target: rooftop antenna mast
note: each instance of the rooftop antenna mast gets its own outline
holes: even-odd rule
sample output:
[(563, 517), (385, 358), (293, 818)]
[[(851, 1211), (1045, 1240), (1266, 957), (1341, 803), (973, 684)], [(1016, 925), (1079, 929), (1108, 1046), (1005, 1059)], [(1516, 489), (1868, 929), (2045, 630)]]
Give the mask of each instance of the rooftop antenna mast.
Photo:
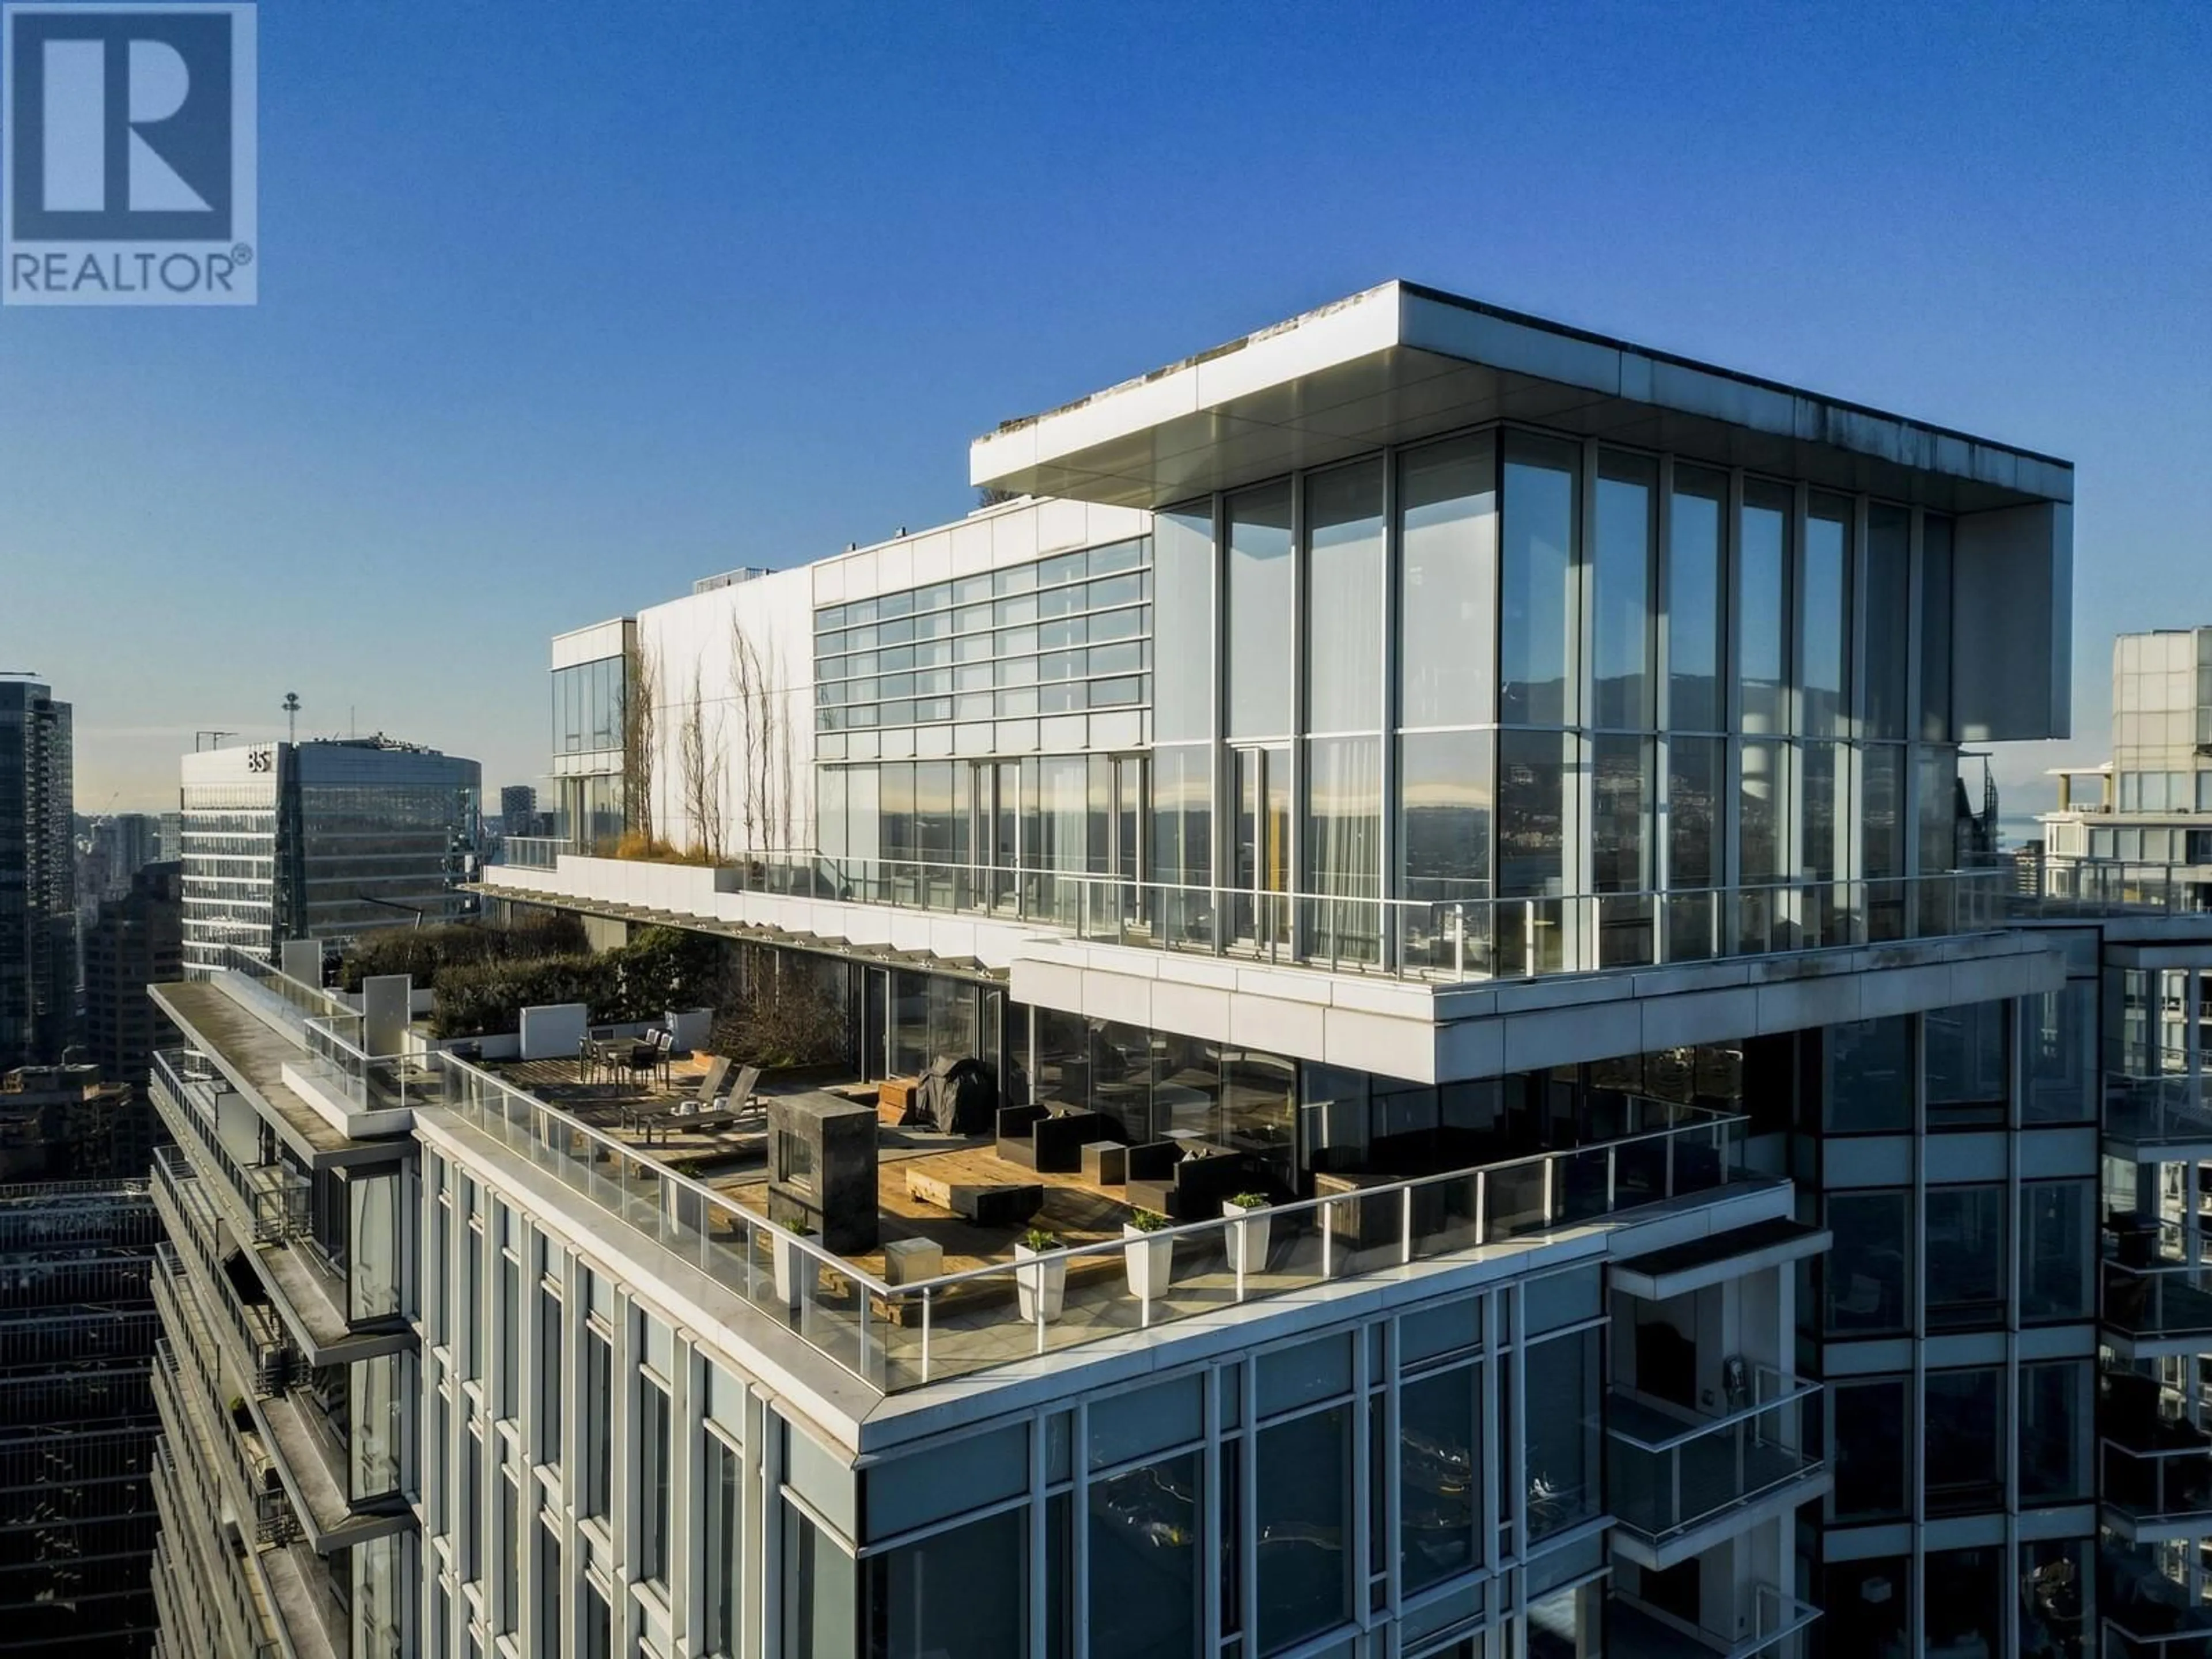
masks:
[(287, 693), (281, 706), (288, 716), (288, 741), (296, 746), (296, 717), (302, 705), (297, 693), (294, 691)]

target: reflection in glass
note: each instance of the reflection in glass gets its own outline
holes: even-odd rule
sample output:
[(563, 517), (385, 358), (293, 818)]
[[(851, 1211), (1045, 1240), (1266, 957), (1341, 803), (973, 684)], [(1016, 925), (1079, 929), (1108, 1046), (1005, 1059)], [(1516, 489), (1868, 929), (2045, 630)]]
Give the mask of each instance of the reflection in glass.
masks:
[(1919, 690), (1922, 738), (1939, 744), (1951, 740), (1952, 599), (1953, 526), (1950, 520), (1928, 514), (1923, 520), (1921, 682)]
[(1571, 599), (1577, 451), (1572, 445), (1510, 432), (1505, 439), (1499, 599), (1500, 720), (1506, 723), (1558, 726), (1571, 719), (1566, 674), (1573, 649), (1574, 617)]
[(1865, 639), (1864, 734), (1873, 739), (1899, 740), (1913, 735), (1907, 723), (1907, 680), (1910, 633), (1910, 510), (1878, 501), (1869, 504), (1864, 563), (1866, 616)]
[(1606, 901), (1598, 908), (1601, 966), (1647, 963), (1652, 960), (1652, 907), (1648, 894), (1656, 884), (1651, 866), (1652, 743), (1644, 737), (1601, 733), (1592, 739), (1592, 890), (1598, 893), (1629, 896)]
[(2082, 1501), (2093, 1496), (2092, 1449), (2095, 1401), (2091, 1361), (2085, 1358), (2022, 1364), (2020, 1374), (2020, 1495), (2022, 1504)]
[(1474, 1566), (1480, 1490), (1480, 1444), (1475, 1428), (1480, 1373), (1480, 1365), (1464, 1365), (1405, 1382), (1400, 1395), (1401, 1546), (1404, 1587), (1409, 1593)]
[(1910, 1329), (1911, 1247), (1907, 1198), (1901, 1190), (1832, 1193), (1826, 1199), (1826, 1220), (1835, 1242), (1820, 1265), (1825, 1280), (1826, 1330), (1832, 1335), (1901, 1334)]
[(1310, 476), (1307, 481), (1307, 732), (1317, 733), (1369, 732), (1381, 728), (1383, 600), (1382, 464), (1377, 459)]
[(2094, 1311), (2090, 1259), (2094, 1243), (2094, 1182), (2086, 1180), (2028, 1182), (2021, 1186), (2021, 1316), (2023, 1322), (2069, 1322), (2089, 1316)]
[(1026, 1649), (1028, 1510), (1019, 1507), (940, 1533), (870, 1559), (866, 1565), (867, 1653), (871, 1659), (931, 1659), (934, 1655), (957, 1653), (964, 1659), (1020, 1659)]
[(1656, 523), (1656, 464), (1644, 458), (1604, 450), (1600, 457), (1593, 554), (1594, 705), (1592, 724), (1597, 727), (1642, 731), (1654, 726), (1650, 669), (1653, 617), (1651, 571)]
[(638, 1571), (645, 1580), (665, 1583), (668, 1576), (671, 1543), (672, 1449), (671, 1404), (665, 1391), (648, 1380), (640, 1383), (638, 1396), (640, 1413), (639, 1441), (640, 1468)]
[[(794, 1504), (782, 1504), (782, 1659), (854, 1659), (856, 1651), (855, 1611), (860, 1598), (855, 1561), (827, 1539)], [(597, 1592), (586, 1583), (587, 1623), (595, 1619), (605, 1625), (605, 1603), (588, 1607)]]
[(1492, 805), (1491, 733), (1470, 732), (1407, 735), (1400, 743), (1401, 831), (1404, 895), (1425, 901), (1487, 897)]
[(1906, 1659), (1911, 1626), (1911, 1562), (1901, 1556), (1830, 1564), (1821, 1570), (1818, 1601), (1827, 1651), (1840, 1659)]
[(1834, 1519), (1839, 1522), (1882, 1521), (1910, 1517), (1909, 1377), (1838, 1378), (1830, 1384), (1829, 1401), (1835, 1474), (1832, 1504)]
[(1293, 715), (1291, 702), (1293, 580), (1291, 535), (1291, 485), (1285, 481), (1246, 491), (1228, 498), (1228, 563), (1224, 605), (1227, 633), (1228, 731), (1231, 736), (1267, 736), (1290, 732)]
[(1595, 1328), (1530, 1346), (1525, 1358), (1524, 1388), (1529, 1408), (1525, 1413), (1528, 1537), (1532, 1542), (1581, 1522), (1601, 1510), (1601, 1377), (1600, 1333)]
[(2062, 989), (2033, 996), (2024, 1004), (2022, 1057), (2027, 1070), (2022, 1117), (2027, 1123), (2062, 1123), (2089, 1121), (2096, 1111), (2088, 1061), (2094, 1039), (2096, 988), (2094, 981), (2071, 981)]
[(2024, 1541), (2020, 1547), (2021, 1652), (2030, 1659), (2087, 1659), (2096, 1650), (2091, 1635), (2096, 1628), (2096, 1568), (2089, 1540)]
[(1778, 881), (1784, 878), (1784, 831), (1788, 797), (1785, 764), (1789, 751), (1785, 744), (1772, 740), (1747, 738), (1741, 742), (1739, 848), (1741, 881), (1747, 885)]
[(1799, 595), (1803, 640), (1801, 659), (1801, 732), (1808, 737), (1829, 738), (1850, 735), (1847, 672), (1850, 633), (1850, 567), (1851, 501), (1815, 493), (1810, 499), (1806, 532), (1802, 584)]
[(1350, 1407), (1340, 1405), (1268, 1426), (1261, 1431), (1256, 1449), (1257, 1642), (1262, 1654), (1276, 1650), (1343, 1622), (1351, 1616), (1352, 1572), (1347, 1544), (1352, 1535)]
[[(1209, 888), (1212, 879), (1212, 792), (1210, 746), (1159, 748), (1153, 750), (1150, 878), (1169, 888)], [(1197, 939), (1210, 944), (1212, 900), (1208, 893), (1167, 891), (1159, 896), (1164, 912), (1157, 921), (1169, 941)]]
[(2003, 1650), (2003, 1610), (2008, 1588), (2003, 1549), (1994, 1545), (1976, 1548), (1929, 1553), (1926, 1561), (1927, 1583), (1938, 1589), (1926, 1597), (1926, 1651), (1932, 1656), (1981, 1652), (1994, 1656)]
[(1736, 631), (1740, 671), (1740, 727), (1747, 733), (1765, 734), (1787, 731), (1789, 525), (1794, 496), (1790, 488), (1753, 479), (1747, 482), (1740, 530), (1736, 592)]
[(1134, 1659), (1188, 1659), (1196, 1646), (1200, 1608), (1198, 1485), (1198, 1455), (1189, 1453), (1091, 1483), (1088, 1489), (1089, 1615), (1092, 1650)]
[(1567, 740), (1556, 732), (1507, 731), (1498, 733), (1498, 890), (1502, 896), (1540, 896), (1561, 892), (1564, 880), (1564, 744)]
[(1593, 888), (1596, 892), (1638, 893), (1652, 887), (1649, 827), (1651, 811), (1651, 744), (1637, 737), (1601, 735), (1593, 740)]
[(1997, 1327), (2003, 1322), (2007, 1262), (2004, 1218), (2005, 1190), (2001, 1185), (1929, 1188), (1926, 1194), (1925, 1249), (1925, 1317), (1929, 1330)]
[(1928, 1127), (1932, 1127), (2001, 1125), (2005, 1119), (2008, 1085), (2005, 1059), (2006, 1004), (1990, 1001), (1930, 1012), (1923, 1019)]
[(1829, 1026), (1820, 1034), (1824, 1049), (1824, 1129), (1830, 1133), (1905, 1133), (1911, 1128), (1912, 1091), (1910, 1018), (1899, 1016)]
[(1722, 655), (1723, 621), (1721, 580), (1723, 537), (1728, 489), (1726, 476), (1687, 466), (1676, 466), (1670, 508), (1667, 607), (1669, 696), (1668, 726), (1672, 731), (1718, 732), (1726, 728)]
[(1211, 504), (1157, 514), (1154, 522), (1154, 636), (1156, 649), (1154, 733), (1160, 742), (1210, 738), (1212, 734), (1213, 665), (1213, 550)]
[(1378, 736), (1314, 738), (1309, 741), (1308, 807), (1304, 842), (1304, 892), (1347, 902), (1316, 904), (1305, 924), (1315, 933), (1307, 947), (1313, 954), (1328, 959), (1375, 960), (1379, 945), (1380, 913), (1372, 901), (1379, 896), (1381, 873), (1381, 739)]
[(1497, 517), (1495, 440), (1485, 434), (1406, 452), (1400, 456), (1400, 721), (1407, 727), (1476, 724), (1492, 719), (1496, 636)]
[(2002, 1390), (2003, 1370), (2000, 1367), (1927, 1372), (1924, 1379), (1926, 1506), (1929, 1515), (1968, 1513), (2003, 1507), (2007, 1423)]
[(739, 1650), (742, 1569), (743, 1468), (738, 1450), (714, 1433), (704, 1436), (706, 1451), (704, 1507), (705, 1510), (704, 1571), (705, 1651), (719, 1659), (733, 1659)]

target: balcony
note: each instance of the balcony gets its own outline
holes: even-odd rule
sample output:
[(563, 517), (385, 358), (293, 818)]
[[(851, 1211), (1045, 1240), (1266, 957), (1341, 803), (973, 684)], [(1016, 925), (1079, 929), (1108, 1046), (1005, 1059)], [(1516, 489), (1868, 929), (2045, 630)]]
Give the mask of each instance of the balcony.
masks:
[(574, 850), (566, 838), (505, 836), (499, 844), (495, 862), (498, 866), (513, 868), (548, 871), (556, 869), (560, 854)]
[(274, 1659), (287, 1652), (268, 1604), (256, 1591), (247, 1570), (232, 1552), (219, 1526), (210, 1525), (211, 1512), (198, 1509), (204, 1491), (185, 1475), (167, 1446), (155, 1446), (152, 1485), (162, 1551), (175, 1551), (167, 1588), (187, 1613), (186, 1625), (204, 1637), (214, 1638), (215, 1651), (249, 1655), (251, 1659)]
[(218, 1338), (229, 1346), (232, 1361), (250, 1381), (254, 1392), (265, 1395), (282, 1389), (285, 1377), (285, 1342), (281, 1322), (271, 1307), (242, 1297), (218, 1247), (217, 1219), (197, 1179), (177, 1170), (179, 1160), (173, 1148), (156, 1148), (155, 1201), (173, 1243), (188, 1255), (195, 1276), (195, 1292), (201, 1307), (216, 1326)]
[(171, 1165), (173, 1176), (198, 1176), (201, 1189), (240, 1241), (251, 1243), (263, 1279), (286, 1326), (313, 1364), (329, 1364), (389, 1351), (404, 1341), (393, 1329), (355, 1332), (348, 1315), (348, 1279), (314, 1234), (309, 1177), (281, 1163), (243, 1164), (231, 1153), (217, 1130), (213, 1104), (223, 1085), (191, 1073), (191, 1055), (167, 1050), (155, 1054), (150, 1093), (158, 1114), (185, 1152), (187, 1162)]
[(2123, 1216), (2114, 1218), (2106, 1229), (2100, 1272), (2100, 1321), (2108, 1343), (2124, 1360), (2187, 1357), (2212, 1346), (2212, 1264), (2190, 1262), (2184, 1255), (2180, 1231), (2172, 1224)]
[(2157, 1542), (2212, 1535), (2212, 1444), (2198, 1436), (2196, 1443), (2156, 1450), (2133, 1450), (2109, 1438), (2100, 1442), (2101, 1490), (2105, 1523), (2130, 1542)]
[(1767, 1583), (1753, 1583), (1737, 1624), (1744, 1634), (1725, 1648), (1686, 1629), (1680, 1622), (1618, 1593), (1610, 1601), (1606, 1651), (1610, 1659), (1800, 1659), (1806, 1648), (1802, 1633), (1820, 1617), (1819, 1610)]
[(2203, 1107), (2201, 1078), (2185, 1071), (2151, 1076), (2106, 1075), (2100, 1132), (2106, 1153), (2140, 1164), (2212, 1160), (2212, 1113)]
[(2163, 1386), (2153, 1371), (2107, 1368), (2100, 1381), (2100, 1489), (2106, 1525), (2126, 1541), (2154, 1544), (2212, 1535), (2212, 1435), (2188, 1420), (2183, 1395)]
[(2154, 1545), (2103, 1551), (2100, 1618), (2101, 1631), (2100, 1659), (2212, 1659), (2212, 1607), (2194, 1598), (2187, 1589), (2161, 1570)]
[(1761, 1522), (1786, 1513), (1827, 1490), (1829, 1474), (1822, 1460), (1801, 1448), (1802, 1403), (1820, 1391), (1818, 1382), (1784, 1380), (1762, 1370), (1754, 1385), (1757, 1399), (1714, 1417), (1656, 1404), (1649, 1397), (1618, 1391), (1609, 1394), (1607, 1408), (1607, 1487), (1616, 1524), (1616, 1548), (1643, 1567), (1662, 1571)]
[(223, 1141), (217, 1126), (217, 1101), (228, 1085), (185, 1050), (164, 1050), (154, 1054), (149, 1093), (157, 1111), (179, 1146), (188, 1149), (193, 1164), (222, 1188), (234, 1225), (243, 1242), (282, 1243), (304, 1232), (307, 1220), (306, 1177), (276, 1163), (243, 1164)]
[[(186, 1571), (171, 1585), (199, 1600), (204, 1626), (225, 1636), (222, 1649), (263, 1658), (294, 1650), (243, 1548), (234, 1546), (221, 1522), (225, 1509), (209, 1476), (207, 1460), (218, 1455), (204, 1426), (191, 1423), (188, 1408), (172, 1396), (171, 1414), (185, 1413), (185, 1421), (164, 1421), (169, 1438), (156, 1445), (154, 1490), (163, 1537)], [(167, 1343), (157, 1345), (157, 1374), (166, 1370), (173, 1387), (182, 1388), (184, 1376)]]
[(844, 1258), (764, 1218), (765, 1188), (752, 1180), (724, 1190), (670, 1169), (651, 1153), (449, 1055), (440, 1055), (449, 1109), (424, 1119), (441, 1134), (463, 1127), (513, 1152), (532, 1174), (664, 1246), (734, 1297), (872, 1386), (890, 1394), (1179, 1322), (1214, 1319), (1243, 1304), (1475, 1250), (1540, 1243), (1563, 1228), (1591, 1225), (1707, 1194), (1717, 1198), (1746, 1177), (1740, 1162), (1746, 1119), (1644, 1100), (1641, 1127), (1608, 1140), (1434, 1176), (1376, 1182), (1356, 1193), (1273, 1204), (1253, 1219), (1214, 1215), (1149, 1233), (1147, 1251), (1167, 1256), (1155, 1288), (1138, 1296), (1127, 1276), (1129, 1244), (1115, 1235), (1018, 1261), (1007, 1234), (1003, 1258), (894, 1285), (876, 1267)]
[(893, 943), (884, 910), (932, 912), (1007, 924), (1005, 945), (1045, 927), (1091, 942), (1314, 967), (1433, 984), (1476, 982), (1949, 937), (2002, 928), (2016, 907), (2010, 866), (1878, 881), (1819, 881), (1720, 889), (1515, 897), (1495, 896), (1486, 882), (1436, 883), (1421, 896), (1378, 897), (1172, 884), (1019, 868), (768, 852), (716, 869), (558, 854), (555, 868), (495, 865), (483, 872), (488, 893), (562, 901), (633, 921), (737, 923), (867, 945)]

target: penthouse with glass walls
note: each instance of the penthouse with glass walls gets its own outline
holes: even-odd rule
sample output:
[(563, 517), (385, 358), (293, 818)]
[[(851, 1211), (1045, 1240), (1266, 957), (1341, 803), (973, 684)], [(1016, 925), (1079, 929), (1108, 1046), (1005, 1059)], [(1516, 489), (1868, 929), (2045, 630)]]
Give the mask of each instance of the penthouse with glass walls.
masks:
[[(945, 1060), (979, 1061), (998, 1113), (963, 1155), (1036, 1171), (1070, 1276), (1054, 1320), (1011, 1299), (1030, 1259), (986, 1231), (910, 1280), (882, 1247), (937, 1231), (927, 1187), (884, 1179), (875, 1242), (825, 1263), (801, 1327), (836, 1308), (889, 1401), (821, 1443), (858, 1476), (952, 1423), (924, 1406), (957, 1365), (971, 1424), (1033, 1401), (1029, 1537), (1027, 1625), (994, 1653), (1495, 1654), (1788, 1651), (1823, 1639), (1814, 1607), (1849, 1591), (1830, 1653), (2000, 1650), (2094, 1639), (2094, 1490), (2047, 1499), (2018, 1475), (2029, 1365), (2094, 1363), (2095, 1135), (2038, 1121), (2034, 1078), (2097, 1071), (2062, 941), (2023, 923), (2011, 872), (1964, 866), (1957, 824), (1960, 745), (2063, 733), (2069, 690), (2071, 471), (2065, 463), (1395, 283), (980, 439), (970, 477), (1002, 497), (958, 522), (636, 611), (659, 752), (626, 782), (689, 864), (561, 855), (484, 872), (490, 908), (561, 908), (612, 926), (672, 925), (726, 940), (741, 997), (801, 977), (840, 1012), (839, 1069), (895, 1090)], [(1432, 1353), (1404, 1320), (1496, 1273), (1516, 1285), (1478, 1340), (1432, 1352), (1486, 1359), (1468, 1442), (1438, 1441), (1406, 1398)], [(1085, 1450), (1136, 1365), (1160, 1376), (1198, 1373), (1188, 1441)], [(1473, 1553), (1431, 1577), (1403, 1550), (1427, 1533), (1413, 1494), (1479, 1442)], [(1942, 1474), (1954, 1389), (1913, 1357), (1956, 1330), (1940, 1369), (1991, 1370), (1994, 1483)], [(1114, 1571), (1116, 1515), (1142, 1522), (1146, 1572), (1194, 1539), (1190, 1625), (1109, 1638), (1115, 1620), (1166, 1605)], [(862, 1603), (872, 1651), (927, 1652), (926, 1601), (895, 1570)], [(1170, 1290), (1143, 1297), (1103, 1270), (1140, 1209), (1170, 1222)], [(805, 1500), (814, 1560), (875, 1559), (870, 1518)], [(1899, 1414), (1826, 1409), (1831, 1366), (1904, 1379)], [(1505, 1243), (1590, 1255), (1570, 1320), (1549, 1310), (1555, 1260), (1497, 1256)], [(885, 1318), (999, 1280), (1012, 1316)], [(1251, 1200), (1268, 1204), (1270, 1295), (1251, 1296)], [(1255, 1393), (1280, 1341), (1314, 1394)], [(1321, 1413), (1269, 1457), (1269, 1405)], [(1337, 1581), (1351, 1587), (1305, 1622), (1271, 1606)], [(2071, 1310), (2019, 1341), (2023, 1297)], [(1933, 1592), (1975, 1550), (1973, 1596)], [(1896, 1492), (1838, 1499), (1892, 1460)], [(1395, 1309), (1379, 1336), (1338, 1296)], [(1090, 1607), (1091, 1633), (1056, 1633), (1062, 1607)], [(1870, 1099), (1890, 1139), (1854, 1141)], [(2030, 1181), (2075, 1183), (2039, 1212)], [(1320, 1363), (1343, 1334), (1351, 1380)]]

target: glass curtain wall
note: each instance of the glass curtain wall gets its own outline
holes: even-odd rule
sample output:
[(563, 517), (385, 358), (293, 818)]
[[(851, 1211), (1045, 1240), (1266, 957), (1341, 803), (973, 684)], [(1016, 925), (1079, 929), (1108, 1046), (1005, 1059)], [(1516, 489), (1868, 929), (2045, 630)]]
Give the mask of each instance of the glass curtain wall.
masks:
[[(1955, 925), (1946, 890), (1908, 883), (1955, 865), (1955, 757), (1949, 718), (1951, 524), (1899, 505), (1509, 428), (1441, 439), (1160, 512), (1150, 538), (990, 574), (817, 612), (817, 669), (872, 683), (875, 703), (922, 696), (921, 675), (990, 673), (1000, 726), (1073, 670), (1072, 626), (1083, 623), (1086, 675), (1106, 674), (1100, 618), (1122, 613), (1164, 648), (1139, 653), (1152, 706), (1149, 755), (1038, 753), (1022, 759), (894, 757), (825, 773), (819, 793), (823, 848), (854, 868), (881, 860), (900, 902), (1021, 911), (1196, 949), (1242, 949), (1325, 963), (1509, 975), (1899, 937)], [(974, 632), (992, 654), (963, 668), (957, 643)]]
[(1385, 592), (1382, 460), (1379, 459), (1311, 476), (1306, 483), (1306, 794), (1301, 888), (1314, 897), (1298, 920), (1308, 954), (1328, 962), (1373, 963), (1381, 955), (1382, 836), (1382, 748)]
[(1718, 890), (1723, 883), (1727, 809), (1726, 550), (1729, 480), (1724, 473), (1677, 465), (1669, 503), (1666, 601), (1667, 674), (1665, 817), (1667, 951), (1670, 960), (1695, 960), (1717, 954), (1723, 942)]
[(1411, 902), (1401, 912), (1400, 949), (1406, 967), (1480, 970), (1492, 962), (1490, 920), (1497, 673), (1498, 485), (1495, 434), (1485, 433), (1404, 451), (1398, 458), (1396, 873), (1401, 894)]
[(1772, 886), (1788, 874), (1787, 830), (1791, 814), (1788, 744), (1790, 624), (1789, 587), (1795, 497), (1788, 486), (1747, 479), (1738, 520), (1735, 584), (1738, 750), (1736, 881), (1743, 890), (1737, 900), (1737, 945), (1745, 949), (1769, 949), (1788, 942), (1787, 921)]
[(1648, 458), (1601, 451), (1594, 496), (1595, 510), (1590, 561), (1592, 589), (1591, 890), (1597, 894), (1598, 961), (1601, 967), (1653, 961), (1655, 850), (1653, 838), (1656, 707), (1654, 667), (1658, 466)]
[(1498, 812), (1498, 895), (1525, 902), (1500, 908), (1495, 946), (1498, 972), (1510, 974), (1556, 970), (1568, 960), (1570, 914), (1559, 896), (1580, 890), (1579, 836), (1573, 833), (1573, 781), (1584, 759), (1574, 729), (1582, 714), (1577, 691), (1582, 656), (1576, 578), (1579, 447), (1510, 430), (1504, 438), (1498, 599), (1499, 635)]

